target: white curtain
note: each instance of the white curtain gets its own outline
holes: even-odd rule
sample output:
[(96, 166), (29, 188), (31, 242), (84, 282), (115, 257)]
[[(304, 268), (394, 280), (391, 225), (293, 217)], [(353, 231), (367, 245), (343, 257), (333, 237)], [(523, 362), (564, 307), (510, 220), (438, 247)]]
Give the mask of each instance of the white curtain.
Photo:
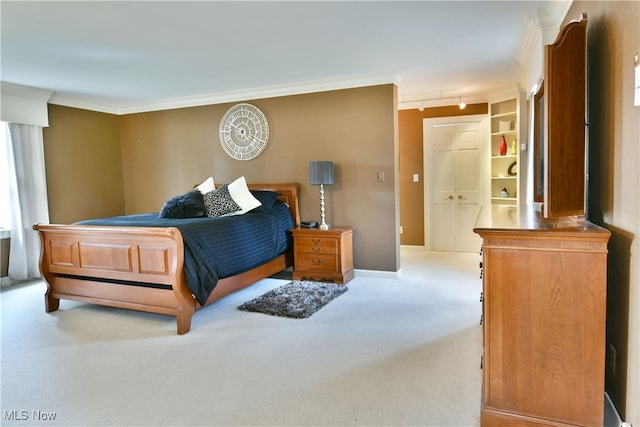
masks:
[(12, 282), (19, 281), (40, 277), (39, 265), (40, 249), (40, 242), (38, 234), (31, 227), (36, 223), (49, 223), (49, 215), (46, 185), (42, 126), (9, 123), (4, 125), (7, 133), (9, 205), (11, 212), (11, 238), (9, 268), (9, 277)]

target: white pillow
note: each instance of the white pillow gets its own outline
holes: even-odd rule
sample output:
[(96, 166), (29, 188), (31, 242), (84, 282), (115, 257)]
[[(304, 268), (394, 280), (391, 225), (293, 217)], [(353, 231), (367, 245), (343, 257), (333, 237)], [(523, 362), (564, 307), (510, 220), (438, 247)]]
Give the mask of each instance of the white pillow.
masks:
[(253, 196), (247, 186), (244, 175), (231, 183), (228, 186), (229, 193), (236, 203), (240, 206), (241, 210), (234, 212), (229, 215), (241, 215), (262, 205), (260, 201)]
[(214, 190), (215, 190), (214, 178), (210, 177), (209, 178), (195, 188), (198, 190), (203, 194), (206, 194)]

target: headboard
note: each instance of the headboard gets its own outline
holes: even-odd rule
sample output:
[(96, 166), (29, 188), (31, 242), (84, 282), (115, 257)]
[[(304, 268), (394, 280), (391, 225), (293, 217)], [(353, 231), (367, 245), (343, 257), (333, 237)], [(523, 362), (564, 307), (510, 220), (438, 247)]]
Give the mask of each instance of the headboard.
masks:
[[(248, 190), (256, 190), (271, 191), (279, 193), (281, 195), (277, 198), (287, 204), (292, 214), (294, 221), (296, 227), (300, 226), (299, 198), (300, 184), (298, 183), (286, 183), (264, 184), (257, 184), (247, 184)], [(215, 188), (220, 187), (221, 184), (215, 183)]]
[(280, 184), (247, 184), (247, 187), (251, 190), (256, 190), (271, 191), (279, 193), (281, 195), (277, 198), (288, 205), (293, 217), (296, 226), (300, 226), (299, 196), (300, 183), (282, 183)]

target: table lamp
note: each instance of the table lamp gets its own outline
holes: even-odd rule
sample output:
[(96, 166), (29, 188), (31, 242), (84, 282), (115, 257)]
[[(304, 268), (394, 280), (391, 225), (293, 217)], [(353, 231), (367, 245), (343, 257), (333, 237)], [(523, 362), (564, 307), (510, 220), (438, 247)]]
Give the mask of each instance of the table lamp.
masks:
[(310, 180), (312, 185), (320, 185), (320, 200), (321, 222), (319, 226), (320, 230), (328, 230), (329, 226), (325, 221), (325, 210), (324, 189), (324, 185), (331, 185), (334, 183), (333, 170), (334, 170), (332, 161), (310, 161)]

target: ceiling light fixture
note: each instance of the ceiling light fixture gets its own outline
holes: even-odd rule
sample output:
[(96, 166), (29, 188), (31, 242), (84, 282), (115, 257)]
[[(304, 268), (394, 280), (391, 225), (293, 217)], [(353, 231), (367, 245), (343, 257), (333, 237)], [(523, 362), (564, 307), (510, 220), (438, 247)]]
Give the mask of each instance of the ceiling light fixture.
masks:
[(466, 103), (462, 101), (463, 95), (444, 97), (443, 91), (441, 91), (440, 97), (436, 98), (425, 98), (409, 100), (405, 99), (404, 94), (402, 97), (402, 101), (400, 101), (400, 104), (411, 103), (420, 103), (418, 107), (417, 106), (418, 111), (423, 112), (425, 108), (425, 102), (439, 101), (450, 100), (454, 100), (452, 99), (458, 100), (458, 105), (461, 110), (466, 108)]

